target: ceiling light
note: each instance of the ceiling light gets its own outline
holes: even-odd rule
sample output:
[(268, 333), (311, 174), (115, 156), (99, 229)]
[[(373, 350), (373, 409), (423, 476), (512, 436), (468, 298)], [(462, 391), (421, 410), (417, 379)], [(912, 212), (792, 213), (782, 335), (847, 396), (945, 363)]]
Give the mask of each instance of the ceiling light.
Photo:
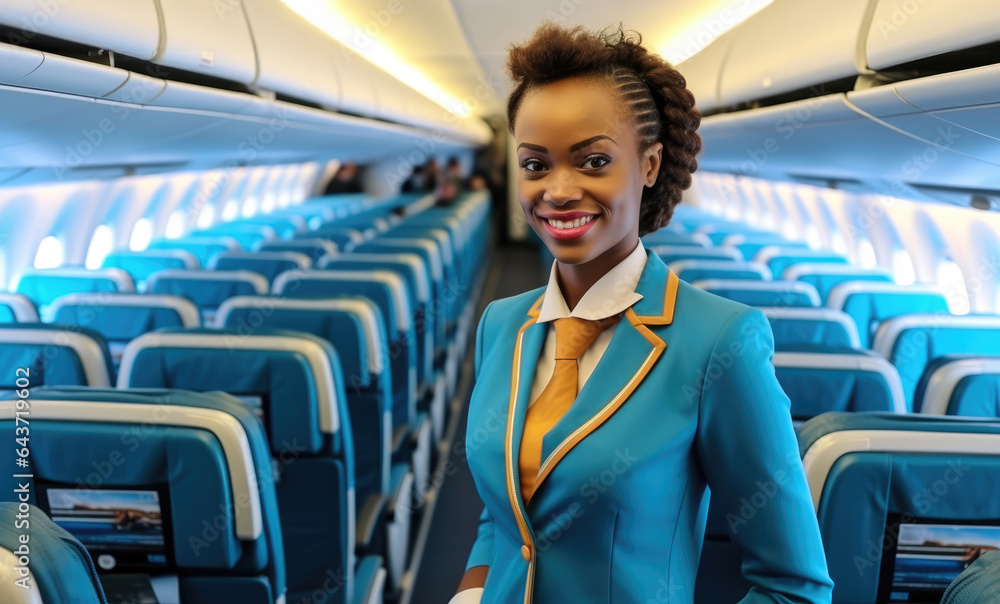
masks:
[(773, 0), (727, 0), (720, 2), (705, 2), (705, 11), (689, 20), (686, 26), (671, 33), (668, 39), (658, 46), (659, 54), (672, 64), (676, 65), (696, 54), (708, 46), (711, 42), (765, 7), (771, 4)]

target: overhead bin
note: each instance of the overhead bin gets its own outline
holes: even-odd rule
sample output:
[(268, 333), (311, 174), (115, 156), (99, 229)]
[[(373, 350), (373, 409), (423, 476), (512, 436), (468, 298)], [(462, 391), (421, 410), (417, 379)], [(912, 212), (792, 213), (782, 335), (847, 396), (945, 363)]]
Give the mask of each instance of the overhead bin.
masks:
[(730, 105), (765, 98), (858, 74), (858, 36), (866, 20), (867, 0), (784, 0), (773, 3), (751, 17), (737, 28), (727, 51), (719, 88), (721, 105)]
[(1000, 97), (1000, 65), (986, 67), (889, 84), (882, 87), (848, 93), (848, 99), (855, 105), (892, 128), (896, 128), (923, 141), (924, 147), (919, 153), (926, 156), (923, 163), (944, 153), (950, 152), (964, 155), (994, 164), (993, 171), (1000, 165), (1000, 147), (996, 144), (1000, 134), (1000, 107), (995, 103)]
[[(86, 61), (68, 58), (62, 56), (0, 44), (0, 83), (23, 87), (94, 97), (99, 97), (114, 91), (127, 81), (129, 73), (124, 70)], [(41, 62), (35, 65), (39, 58)]]
[(39, 2), (39, 0), (4, 0), (0, 14), (0, 24), (19, 30), (16, 34), (29, 43), (35, 35), (40, 34), (122, 54), (144, 60), (153, 59), (159, 43), (160, 29), (155, 0), (83, 0)]
[(252, 84), (256, 77), (256, 59), (253, 39), (239, 0), (230, 0), (210, 2), (203, 0), (158, 0), (162, 13), (163, 38), (160, 49), (152, 59), (154, 63), (167, 67), (248, 85)]
[(729, 49), (730, 45), (735, 37), (735, 31), (731, 31), (716, 39), (699, 52), (676, 66), (678, 70), (686, 78), (686, 87), (694, 94), (698, 109), (703, 113), (711, 112), (720, 106), (719, 93), (719, 82)]
[(964, 0), (960, 3), (950, 0), (878, 0), (866, 38), (867, 63), (870, 68), (878, 70), (953, 51), (971, 48), (1000, 40), (1000, 3), (995, 0)]
[(249, 27), (253, 30), (259, 69), (253, 86), (260, 89), (268, 90), (330, 108), (338, 108), (340, 104), (340, 84), (336, 68), (339, 61), (333, 57), (348, 51), (335, 40), (312, 25), (283, 3), (272, 0), (244, 0), (243, 4)]

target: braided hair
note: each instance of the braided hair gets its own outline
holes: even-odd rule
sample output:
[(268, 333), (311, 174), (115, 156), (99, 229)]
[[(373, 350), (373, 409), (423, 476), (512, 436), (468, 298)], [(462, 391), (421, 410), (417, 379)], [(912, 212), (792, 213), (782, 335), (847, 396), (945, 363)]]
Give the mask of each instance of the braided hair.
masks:
[(682, 75), (664, 60), (641, 46), (641, 35), (624, 32), (621, 25), (592, 34), (581, 27), (567, 28), (548, 23), (541, 26), (529, 41), (509, 48), (508, 69), (515, 85), (508, 99), (507, 115), (510, 130), (513, 134), (517, 114), (525, 94), (555, 81), (573, 77), (599, 79), (608, 83), (620, 102), (625, 116), (636, 131), (640, 155), (656, 142), (663, 143), (662, 159), (655, 183), (642, 191), (639, 222), (639, 235), (655, 231), (669, 222), (684, 190), (691, 186), (691, 175), (697, 168), (696, 154), (701, 150), (701, 140), (696, 132), (701, 120), (701, 115)]

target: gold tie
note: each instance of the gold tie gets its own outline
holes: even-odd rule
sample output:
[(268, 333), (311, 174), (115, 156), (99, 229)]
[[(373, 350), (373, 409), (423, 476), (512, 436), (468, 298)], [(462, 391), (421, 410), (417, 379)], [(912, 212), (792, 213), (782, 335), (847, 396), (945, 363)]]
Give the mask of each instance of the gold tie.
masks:
[(578, 394), (578, 359), (604, 329), (620, 320), (620, 314), (600, 321), (580, 319), (572, 317), (555, 320), (556, 344), (555, 364), (551, 378), (537, 399), (529, 407), (526, 414), (519, 456), (520, 481), (523, 501), (527, 504), (534, 492), (536, 480), (541, 465), (542, 439), (571, 406)]

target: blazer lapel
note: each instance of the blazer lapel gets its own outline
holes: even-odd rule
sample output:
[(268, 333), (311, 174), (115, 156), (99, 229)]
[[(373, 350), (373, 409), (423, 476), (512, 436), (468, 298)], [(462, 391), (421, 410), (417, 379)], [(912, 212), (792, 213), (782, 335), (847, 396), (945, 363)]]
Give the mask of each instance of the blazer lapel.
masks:
[[(678, 283), (678, 279), (655, 254), (649, 254), (636, 291), (644, 296), (628, 310), (616, 327), (608, 347), (570, 409), (543, 438), (542, 459), (538, 481), (539, 486), (569, 451), (611, 417), (625, 402), (647, 375), (666, 347), (662, 339), (649, 329), (648, 325), (663, 326), (672, 323)], [(523, 427), (524, 410), (514, 424)], [(532, 359), (537, 359), (540, 351), (534, 351)]]

